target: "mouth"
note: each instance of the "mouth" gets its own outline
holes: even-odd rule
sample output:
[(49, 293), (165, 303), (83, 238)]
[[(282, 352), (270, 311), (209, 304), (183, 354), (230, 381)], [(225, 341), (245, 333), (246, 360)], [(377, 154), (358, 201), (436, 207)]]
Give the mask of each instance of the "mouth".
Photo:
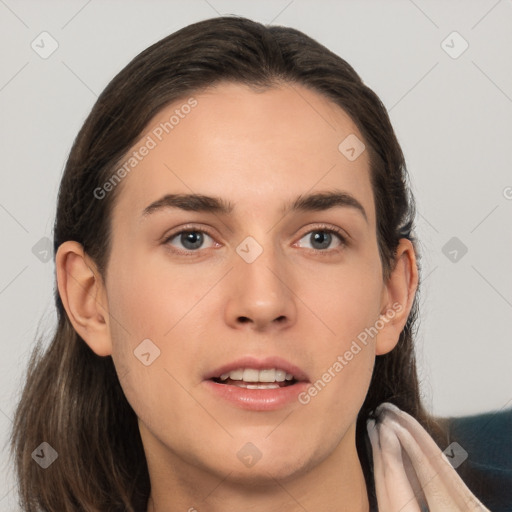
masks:
[(285, 372), (286, 370), (279, 368), (266, 368), (261, 370), (254, 368), (237, 368), (239, 369), (224, 373), (218, 377), (214, 377), (210, 379), (219, 384), (235, 386), (248, 389), (276, 389), (293, 385), (298, 381), (292, 373)]
[(238, 408), (256, 411), (270, 411), (280, 409), (290, 405), (297, 401), (297, 396), (309, 386), (309, 380), (306, 374), (298, 367), (281, 358), (275, 357), (269, 357), (262, 360), (252, 357), (245, 357), (216, 369), (204, 376), (204, 383), (208, 392), (222, 401)]

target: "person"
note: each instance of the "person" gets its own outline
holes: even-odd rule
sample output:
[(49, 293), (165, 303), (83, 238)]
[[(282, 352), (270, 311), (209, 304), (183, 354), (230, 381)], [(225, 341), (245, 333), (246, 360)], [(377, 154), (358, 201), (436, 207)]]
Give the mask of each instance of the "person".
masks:
[(60, 185), (54, 232), (58, 326), (48, 349), (35, 346), (13, 425), (12, 442), (22, 510), (86, 511), (350, 511), (486, 510), (496, 504), (491, 496), (473, 493), (469, 477), (463, 480), (450, 461), (448, 422), (430, 415), (422, 404), (414, 352), (420, 278), (419, 256), (414, 231), (415, 210), (404, 157), (383, 104), (346, 61), (296, 29), (262, 24), (237, 16), (221, 16), (186, 26), (141, 52), (112, 80), (100, 96), (73, 144)]

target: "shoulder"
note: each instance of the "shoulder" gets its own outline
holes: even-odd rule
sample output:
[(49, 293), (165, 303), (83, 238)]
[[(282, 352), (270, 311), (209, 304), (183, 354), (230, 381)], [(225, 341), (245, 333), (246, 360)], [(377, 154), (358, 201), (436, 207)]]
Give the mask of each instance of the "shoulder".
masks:
[(448, 439), (448, 448), (454, 443), (450, 452), (457, 456), (454, 466), (461, 477), (474, 494), (493, 512), (512, 512), (512, 407), (511, 409), (468, 416), (444, 418)]

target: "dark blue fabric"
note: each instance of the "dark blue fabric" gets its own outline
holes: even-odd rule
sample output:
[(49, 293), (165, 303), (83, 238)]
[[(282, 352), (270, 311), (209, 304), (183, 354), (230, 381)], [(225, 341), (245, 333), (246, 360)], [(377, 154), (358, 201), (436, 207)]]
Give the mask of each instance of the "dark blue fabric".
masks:
[(492, 512), (512, 512), (512, 409), (491, 413), (487, 413), (470, 416), (448, 418), (448, 429), (449, 443), (456, 442), (468, 453), (468, 457), (456, 470), (476, 497)]

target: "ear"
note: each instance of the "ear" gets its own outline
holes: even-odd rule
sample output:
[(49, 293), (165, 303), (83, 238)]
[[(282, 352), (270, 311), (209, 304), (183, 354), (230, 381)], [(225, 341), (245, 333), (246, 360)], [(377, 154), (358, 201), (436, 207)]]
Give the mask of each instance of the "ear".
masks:
[(98, 356), (109, 356), (112, 352), (110, 333), (108, 321), (109, 315), (106, 294), (102, 279), (93, 261), (85, 253), (81, 244), (74, 241), (66, 241), (59, 246), (56, 256), (56, 270), (58, 290), (69, 319), (77, 333)]
[(395, 266), (388, 280), (384, 285), (381, 303), (381, 320), (385, 324), (378, 334), (376, 342), (376, 355), (382, 355), (391, 351), (398, 342), (400, 334), (403, 330), (413, 304), (418, 284), (418, 273), (415, 250), (411, 241), (404, 238), (399, 243), (395, 257)]

